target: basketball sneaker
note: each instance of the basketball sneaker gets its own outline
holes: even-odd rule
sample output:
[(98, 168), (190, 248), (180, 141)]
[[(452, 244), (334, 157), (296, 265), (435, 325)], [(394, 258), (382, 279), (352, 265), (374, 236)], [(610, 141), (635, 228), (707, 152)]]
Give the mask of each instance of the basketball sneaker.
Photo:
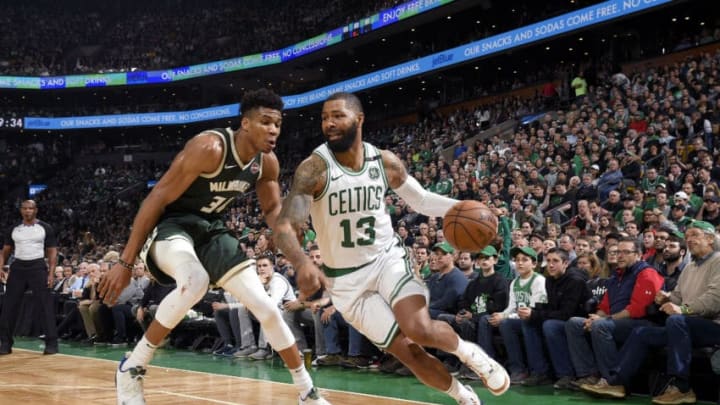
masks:
[(117, 405), (145, 405), (143, 386), (143, 381), (146, 370), (144, 367), (140, 366), (133, 367), (123, 371), (122, 369), (129, 356), (128, 352), (121, 361), (116, 372), (116, 376), (115, 380), (117, 393)]
[(472, 397), (470, 398), (461, 399), (458, 403), (460, 405), (483, 405), (483, 402), (482, 402), (474, 391), (472, 387), (468, 385), (464, 386), (472, 393)]
[(301, 405), (332, 405), (328, 401), (321, 397), (317, 389), (314, 387), (304, 396), (300, 394), (298, 404)]
[(464, 363), (468, 368), (478, 375), (488, 389), (493, 395), (498, 396), (507, 391), (510, 385), (510, 378), (506, 370), (498, 363), (484, 352), (479, 346), (471, 343), (473, 349), (471, 354)]

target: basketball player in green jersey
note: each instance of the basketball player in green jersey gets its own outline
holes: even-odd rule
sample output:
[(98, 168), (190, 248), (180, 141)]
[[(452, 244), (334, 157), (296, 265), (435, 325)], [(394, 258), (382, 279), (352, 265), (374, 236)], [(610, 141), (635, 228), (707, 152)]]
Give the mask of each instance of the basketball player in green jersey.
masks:
[(292, 333), (283, 320), (279, 308), (273, 304), (258, 278), (254, 260), (248, 259), (238, 247), (239, 242), (225, 226), (221, 214), (236, 197), (254, 188), (266, 223), (273, 228), (280, 210), (279, 163), (273, 151), (280, 133), (283, 103), (280, 97), (269, 90), (263, 89), (246, 93), (241, 102), (241, 122), (239, 130), (221, 129), (205, 131), (190, 140), (149, 194), (137, 213), (129, 239), (118, 263), (106, 275), (98, 290), (107, 304), (113, 304), (122, 290), (129, 282), (132, 267), (139, 254), (159, 282), (176, 281), (176, 288), (162, 300), (158, 307), (155, 318), (131, 354), (122, 360), (116, 372), (117, 404), (129, 405), (144, 404), (143, 381), (145, 370), (159, 344), (205, 294), (211, 283), (228, 291), (253, 312), (266, 333), (267, 339), (287, 364), (299, 393), (299, 404), (329, 404), (318, 393), (301, 359)]
[(470, 387), (463, 386), (449, 374), (440, 361), (426, 352), (423, 346), (436, 348), (454, 354), (483, 380), (492, 394), (500, 395), (509, 388), (509, 377), (506, 371), (475, 344), (461, 340), (447, 323), (431, 320), (427, 305), (427, 291), (421, 281), (414, 277), (404, 248), (392, 229), (390, 218), (385, 209), (384, 199), (387, 189), (391, 188), (418, 212), (440, 218), (458, 201), (425, 191), (416, 180), (408, 175), (400, 159), (391, 152), (380, 150), (362, 140), (363, 109), (359, 99), (351, 93), (335, 93), (324, 102), (322, 113), (322, 129), (326, 142), (320, 146), (297, 168), (290, 193), (285, 200), (274, 231), (277, 245), (296, 267), (301, 294), (307, 296), (316, 290), (320, 270), (303, 253), (297, 239), (302, 225), (310, 214), (317, 233), (317, 241), (324, 256), (323, 270), (327, 289), (335, 306), (347, 321), (381, 348), (391, 353), (402, 362), (424, 383), (448, 394), (461, 404), (480, 404), (479, 399)]

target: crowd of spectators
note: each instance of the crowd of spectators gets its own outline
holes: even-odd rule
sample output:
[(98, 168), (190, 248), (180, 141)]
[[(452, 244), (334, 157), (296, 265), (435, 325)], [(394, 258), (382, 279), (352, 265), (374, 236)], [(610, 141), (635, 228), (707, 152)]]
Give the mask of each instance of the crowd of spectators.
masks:
[[(121, 4), (100, 6), (91, 2), (76, 0), (76, 7), (62, 6), (52, 1), (37, 0), (21, 5), (0, 4), (0, 63), (0, 74), (45, 76), (61, 74), (161, 69), (235, 57), (274, 50), (296, 43), (396, 4), (390, 0), (378, 0), (360, 3), (345, 0), (323, 1), (314, 0), (296, 4), (279, 1), (246, 1), (239, 7), (237, 3), (227, 0), (199, 1), (195, 0), (148, 2), (133, 1)], [(257, 21), (263, 21), (263, 30), (257, 30)]]
[[(458, 111), (447, 115), (430, 114), (414, 125), (381, 128), (366, 138), (391, 149), (402, 158), (411, 174), (430, 190), (455, 198), (481, 200), (499, 216), (501, 228), (492, 250), (471, 257), (477, 271), (466, 272), (471, 276), (492, 267), (510, 285), (517, 275), (523, 280), (536, 273), (553, 278), (557, 259), (588, 279), (588, 290), (600, 300), (600, 310), (571, 311), (589, 317), (615, 314), (616, 308), (608, 308), (602, 297), (606, 287), (596, 281), (614, 275), (617, 268), (658, 271), (665, 289), (678, 281), (684, 267), (692, 263), (687, 245), (679, 258), (668, 252), (676, 245), (683, 246), (686, 231), (720, 226), (720, 141), (720, 85), (717, 81), (720, 51), (703, 53), (661, 66), (625, 73), (599, 68), (594, 82), (588, 83), (581, 72), (577, 72), (569, 99), (559, 104), (539, 96), (528, 99), (507, 98), (492, 106)], [(130, 221), (145, 190), (131, 188), (161, 174), (163, 164), (91, 168), (80, 165), (57, 174), (47, 192), (39, 197), (40, 216), (57, 224), (64, 255), (73, 263), (100, 255), (124, 241)], [(439, 270), (438, 257), (457, 253), (443, 243), (442, 220), (424, 217), (390, 193), (386, 201), (394, 225), (412, 254), (416, 273), (430, 282)], [(254, 254), (259, 239), (270, 239), (251, 194), (238, 201), (227, 213), (228, 224)], [(550, 367), (533, 369), (537, 359), (514, 358), (513, 381), (530, 385), (548, 382)], [(479, 131), (506, 120), (543, 109), (547, 113), (537, 120), (514, 129), (512, 133), (483, 138)], [(462, 317), (461, 309), (479, 311), (457, 294), (456, 301), (439, 312)], [(577, 368), (575, 377), (591, 377), (583, 382), (594, 384), (609, 376), (602, 364), (595, 374), (582, 375)], [(499, 318), (494, 321), (506, 343), (521, 326), (503, 328)], [(523, 320), (522, 311), (496, 304), (497, 313), (517, 314)], [(452, 144), (452, 159), (446, 159), (439, 151)], [(536, 304), (553, 304), (540, 298), (526, 303), (534, 308)], [(493, 267), (481, 262), (491, 257), (497, 261)], [(626, 261), (631, 254), (639, 255), (633, 262)], [(652, 296), (660, 288), (654, 280)], [(626, 257), (618, 263), (616, 252)], [(639, 319), (648, 316), (643, 307)], [(309, 243), (312, 234), (309, 228), (306, 234)], [(530, 265), (536, 272), (526, 273)], [(281, 180), (287, 188), (287, 176)]]

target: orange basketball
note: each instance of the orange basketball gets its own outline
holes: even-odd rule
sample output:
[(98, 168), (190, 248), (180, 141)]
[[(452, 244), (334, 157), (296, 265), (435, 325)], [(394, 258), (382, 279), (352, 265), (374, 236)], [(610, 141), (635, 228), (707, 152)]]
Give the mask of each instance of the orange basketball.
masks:
[(465, 200), (459, 202), (449, 209), (444, 217), (443, 224), (443, 230), (445, 238), (448, 242), (458, 250), (474, 253), (478, 252), (492, 242), (497, 234), (498, 221), (496, 216), (489, 208), (477, 201), (471, 200)]

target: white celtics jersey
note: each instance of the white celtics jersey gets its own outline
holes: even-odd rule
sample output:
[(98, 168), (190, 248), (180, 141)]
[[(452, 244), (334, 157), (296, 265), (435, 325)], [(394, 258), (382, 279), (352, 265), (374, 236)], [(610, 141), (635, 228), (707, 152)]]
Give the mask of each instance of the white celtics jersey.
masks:
[(339, 164), (325, 143), (313, 151), (327, 163), (327, 181), (322, 194), (315, 199), (311, 207), (311, 216), (323, 260), (325, 266), (331, 269), (346, 269), (360, 267), (373, 261), (383, 252), (389, 249), (396, 241), (392, 227), (390, 216), (386, 213), (384, 199), (388, 186), (380, 152), (375, 146), (363, 142), (365, 159), (363, 167), (356, 173)]

